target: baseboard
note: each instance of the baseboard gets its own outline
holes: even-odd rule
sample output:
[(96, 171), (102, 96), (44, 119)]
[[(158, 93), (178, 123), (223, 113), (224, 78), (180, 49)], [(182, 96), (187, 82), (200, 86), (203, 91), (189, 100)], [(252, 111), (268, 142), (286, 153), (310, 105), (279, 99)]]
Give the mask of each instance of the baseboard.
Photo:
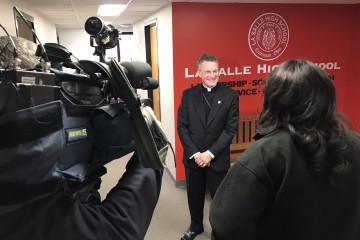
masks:
[(186, 187), (186, 180), (176, 180), (173, 176), (170, 171), (166, 166), (165, 168), (164, 168), (171, 180), (175, 185), (175, 187)]

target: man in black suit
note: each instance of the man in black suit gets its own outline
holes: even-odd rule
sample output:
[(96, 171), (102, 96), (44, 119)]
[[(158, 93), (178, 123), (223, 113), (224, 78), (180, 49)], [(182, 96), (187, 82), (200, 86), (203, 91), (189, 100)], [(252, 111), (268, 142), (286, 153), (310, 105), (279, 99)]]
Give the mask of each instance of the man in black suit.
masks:
[(212, 198), (213, 198), (218, 187), (225, 176), (230, 166), (230, 144), (237, 129), (239, 114), (239, 101), (237, 92), (221, 84), (217, 84), (219, 79), (219, 66), (217, 58), (208, 54), (203, 54), (197, 62), (198, 68), (198, 73), (203, 83), (184, 91), (178, 111), (178, 122), (177, 129), (184, 151), (182, 160), (185, 167), (188, 202), (191, 219), (190, 227), (182, 235), (181, 240), (191, 240), (204, 231), (203, 226), (203, 213), (206, 189), (207, 186)]

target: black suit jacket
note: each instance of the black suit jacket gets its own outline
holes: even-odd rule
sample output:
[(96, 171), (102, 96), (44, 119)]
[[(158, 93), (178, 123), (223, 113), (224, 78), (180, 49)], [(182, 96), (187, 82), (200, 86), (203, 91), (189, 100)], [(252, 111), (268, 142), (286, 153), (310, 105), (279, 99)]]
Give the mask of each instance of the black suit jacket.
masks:
[(183, 162), (186, 167), (198, 168), (198, 165), (190, 157), (197, 152), (203, 152), (208, 150), (215, 156), (210, 165), (213, 170), (218, 171), (222, 171), (227, 170), (230, 166), (230, 144), (238, 126), (239, 110), (239, 99), (236, 91), (222, 85), (218, 84), (211, 109), (207, 121), (205, 119), (204, 103), (201, 84), (188, 89), (183, 92), (181, 103), (178, 110), (178, 123), (177, 127), (179, 136), (184, 149)]

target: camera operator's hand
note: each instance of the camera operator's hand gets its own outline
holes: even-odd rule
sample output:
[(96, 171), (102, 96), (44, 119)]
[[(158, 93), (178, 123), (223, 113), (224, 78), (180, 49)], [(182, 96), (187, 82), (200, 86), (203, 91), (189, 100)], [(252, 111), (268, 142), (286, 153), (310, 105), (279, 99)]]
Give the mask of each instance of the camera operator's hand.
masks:
[(151, 168), (144, 168), (141, 164), (135, 151), (126, 166), (126, 171), (119, 181), (116, 187), (111, 190), (104, 201), (102, 202), (101, 207), (107, 207), (106, 212), (114, 225), (116, 222), (121, 229), (121, 235), (119, 239), (144, 239), (147, 230), (160, 193), (163, 171)]

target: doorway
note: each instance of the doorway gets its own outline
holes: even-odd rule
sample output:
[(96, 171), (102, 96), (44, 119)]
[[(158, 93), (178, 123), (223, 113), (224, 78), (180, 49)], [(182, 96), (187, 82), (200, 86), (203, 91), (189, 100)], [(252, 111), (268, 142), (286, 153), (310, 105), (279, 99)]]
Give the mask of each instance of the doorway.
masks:
[[(145, 26), (145, 36), (146, 56), (146, 60), (148, 64), (150, 64), (152, 71), (152, 78), (156, 79), (160, 82), (159, 76), (158, 57), (158, 50), (157, 45), (158, 47), (157, 34), (157, 26), (156, 21), (153, 22)], [(148, 96), (152, 101), (152, 107), (154, 111), (154, 113), (158, 120), (161, 121), (160, 98), (160, 83), (158, 88), (153, 90), (148, 90)]]

